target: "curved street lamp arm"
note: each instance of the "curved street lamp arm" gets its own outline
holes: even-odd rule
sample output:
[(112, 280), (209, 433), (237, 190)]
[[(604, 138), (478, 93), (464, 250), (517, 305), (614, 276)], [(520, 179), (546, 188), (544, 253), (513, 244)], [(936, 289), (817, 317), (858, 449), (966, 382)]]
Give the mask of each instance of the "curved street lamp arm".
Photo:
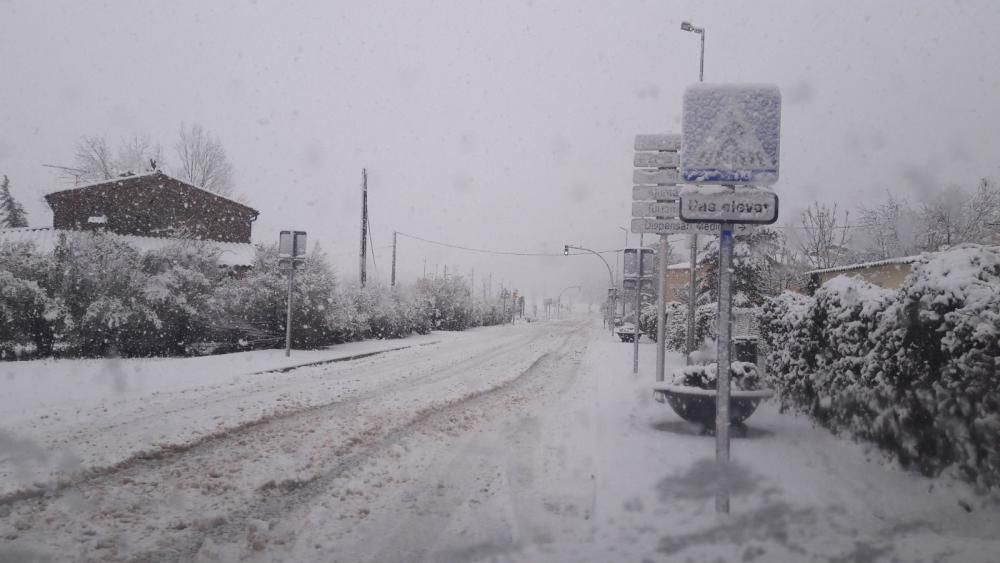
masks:
[(567, 248), (579, 250), (588, 252), (593, 254), (602, 260), (606, 267), (608, 271), (612, 289), (613, 288), (616, 287), (615, 279), (610, 266), (606, 259), (602, 255), (597, 252), (587, 248), (570, 245), (566, 245)]

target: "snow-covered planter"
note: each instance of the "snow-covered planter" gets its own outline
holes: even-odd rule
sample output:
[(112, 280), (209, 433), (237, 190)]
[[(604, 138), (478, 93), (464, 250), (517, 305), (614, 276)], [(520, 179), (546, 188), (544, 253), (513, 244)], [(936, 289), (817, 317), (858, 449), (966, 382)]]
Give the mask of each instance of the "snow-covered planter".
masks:
[[(688, 421), (698, 423), (708, 428), (715, 427), (717, 397), (717, 364), (709, 364), (683, 367), (673, 371), (670, 383), (654, 386), (655, 390), (664, 393), (668, 403), (679, 416)], [(753, 414), (761, 400), (772, 395), (773, 391), (761, 388), (761, 381), (755, 364), (744, 362), (732, 362), (730, 370), (730, 420), (732, 424), (740, 424)]]
[(1000, 488), (1000, 294), (1000, 252), (995, 248), (972, 245), (920, 258), (900, 290), (888, 291), (844, 276), (829, 281), (817, 290), (815, 298), (783, 295), (766, 304), (762, 328), (767, 349), (768, 382), (778, 389), (783, 407), (807, 413), (829, 429), (873, 442), (895, 456), (901, 464), (934, 476), (949, 468), (982, 488)]

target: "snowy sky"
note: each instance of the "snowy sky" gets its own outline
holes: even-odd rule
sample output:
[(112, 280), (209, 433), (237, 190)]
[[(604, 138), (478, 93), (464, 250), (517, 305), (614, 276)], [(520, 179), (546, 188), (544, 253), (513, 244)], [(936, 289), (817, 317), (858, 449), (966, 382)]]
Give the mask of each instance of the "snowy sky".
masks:
[[(75, 141), (82, 135), (151, 135), (170, 156), (180, 122), (197, 122), (222, 140), (236, 169), (237, 190), (263, 213), (254, 228), (255, 241), (272, 241), (280, 228), (302, 228), (325, 247), (343, 277), (355, 277), (361, 167), (368, 167), (377, 277), (387, 278), (392, 230), (474, 247), (560, 253), (565, 242), (605, 250), (622, 246), (630, 216), (632, 139), (636, 133), (679, 131), (682, 90), (698, 78), (698, 36), (679, 30), (682, 19), (706, 28), (706, 82), (775, 82), (784, 93), (780, 193), (784, 224), (813, 198), (851, 206), (891, 189), (911, 197), (953, 183), (971, 187), (979, 176), (1000, 176), (1000, 33), (1000, 4), (988, 1), (757, 1), (753, 2), (576, 0), (570, 1), (144, 2), (0, 1), (0, 174), (8, 174), (34, 225), (52, 224), (41, 195), (62, 186), (42, 163), (72, 164)], [(597, 297), (607, 282), (607, 271), (594, 257), (497, 258), (444, 249), (401, 238), (399, 269), (403, 280), (444, 266), (495, 278), (538, 297), (553, 296), (563, 287), (582, 283)]]

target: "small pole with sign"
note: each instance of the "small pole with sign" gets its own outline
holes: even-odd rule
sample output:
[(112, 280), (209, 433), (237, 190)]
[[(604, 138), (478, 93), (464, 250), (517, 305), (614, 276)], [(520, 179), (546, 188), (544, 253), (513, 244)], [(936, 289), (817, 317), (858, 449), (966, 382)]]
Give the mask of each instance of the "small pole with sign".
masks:
[(281, 231), (279, 239), (279, 268), (288, 270), (288, 288), (286, 322), (286, 338), (285, 355), (289, 358), (291, 349), (292, 323), (294, 274), (294, 270), (304, 265), (306, 249), (306, 231)]
[[(690, 223), (710, 223), (718, 225), (720, 230), (716, 413), (715, 426), (717, 464), (726, 467), (730, 458), (730, 426), (732, 311), (732, 260), (735, 229), (740, 224), (773, 224), (778, 218), (778, 198), (774, 192), (757, 186), (774, 184), (778, 178), (779, 160), (781, 95), (776, 87), (759, 85), (702, 85), (690, 86), (684, 94), (682, 129), (685, 149), (681, 161), (681, 176), (685, 182), (696, 185), (715, 184), (711, 186), (684, 188), (680, 194), (680, 220)], [(724, 479), (720, 479), (716, 496), (716, 512), (725, 514), (730, 510), (729, 493)]]

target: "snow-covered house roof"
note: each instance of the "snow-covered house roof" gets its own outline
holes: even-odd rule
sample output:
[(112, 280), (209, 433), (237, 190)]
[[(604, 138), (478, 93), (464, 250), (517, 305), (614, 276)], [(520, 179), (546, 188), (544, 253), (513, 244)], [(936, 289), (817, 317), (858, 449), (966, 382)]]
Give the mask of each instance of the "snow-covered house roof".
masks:
[[(218, 253), (217, 260), (220, 266), (233, 267), (252, 267), (256, 256), (254, 245), (247, 243), (219, 242), (165, 237), (153, 237), (115, 234), (106, 232), (104, 234), (125, 243), (141, 252), (156, 250), (173, 245), (191, 245), (210, 248)], [(0, 242), (10, 242), (31, 243), (38, 252), (50, 252), (55, 249), (61, 235), (82, 236), (94, 236), (94, 232), (56, 229), (47, 227), (30, 227), (26, 228), (0, 229)]]
[(882, 260), (865, 262), (829, 268), (812, 270), (805, 273), (808, 275), (834, 273), (854, 271), (889, 265), (898, 265), (911, 264), (919, 260), (923, 255), (908, 256), (886, 259)]
[(73, 192), (106, 185), (123, 186), (136, 181), (140, 181), (158, 178), (172, 180), (172, 181), (182, 183), (192, 188), (200, 191), (213, 197), (242, 207), (254, 213), (259, 213), (258, 211), (239, 201), (218, 194), (210, 191), (205, 188), (177, 178), (165, 173), (160, 170), (154, 170), (149, 172), (138, 174), (133, 174), (110, 179), (95, 181), (78, 185), (73, 187), (50, 192), (44, 196), (47, 200), (49, 196), (69, 192)]

